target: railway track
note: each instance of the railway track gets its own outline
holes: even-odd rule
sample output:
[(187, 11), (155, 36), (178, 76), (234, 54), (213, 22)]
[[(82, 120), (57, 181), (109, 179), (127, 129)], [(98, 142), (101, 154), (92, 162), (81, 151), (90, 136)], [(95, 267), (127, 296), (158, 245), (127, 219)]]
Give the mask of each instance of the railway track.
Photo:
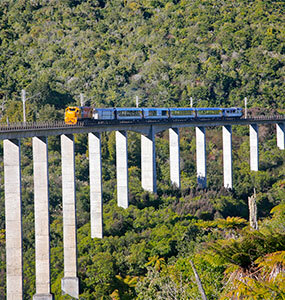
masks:
[[(212, 121), (238, 121), (234, 118), (206, 118), (202, 119), (190, 118), (176, 118), (174, 119), (147, 119), (137, 120), (100, 120), (85, 122), (79, 122), (74, 125), (67, 124), (63, 121), (32, 122), (18, 123), (0, 124), (0, 132), (22, 131), (25, 130), (29, 131), (32, 130), (53, 129), (78, 128), (102, 126), (107, 125), (111, 126), (122, 125), (150, 125), (178, 123), (197, 123), (197, 121), (201, 123), (201, 126), (206, 123)], [(268, 121), (285, 122), (285, 115), (273, 115), (271, 116), (259, 116), (248, 118), (243, 117), (239, 119), (240, 123), (245, 123), (259, 121)]]

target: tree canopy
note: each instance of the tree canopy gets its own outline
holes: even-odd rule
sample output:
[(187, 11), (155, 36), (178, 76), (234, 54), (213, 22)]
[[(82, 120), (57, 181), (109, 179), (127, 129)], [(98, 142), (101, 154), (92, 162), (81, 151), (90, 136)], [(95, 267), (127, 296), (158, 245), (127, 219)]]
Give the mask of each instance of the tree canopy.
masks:
[[(243, 98), (247, 97), (254, 113), (262, 113), (264, 108), (270, 111), (284, 112), (284, 57), (285, 53), (284, 24), (284, 5), (283, 1), (159, 0), (50, 0), (1, 0), (0, 5), (0, 92), (1, 122), (17, 122), (22, 120), (21, 89), (26, 89), (28, 98), (37, 95), (27, 101), (27, 120), (58, 120), (63, 118), (63, 109), (70, 104), (79, 104), (79, 94), (83, 93), (91, 106), (135, 106), (135, 96), (139, 96), (140, 106), (189, 106), (191, 96), (195, 106), (242, 106)], [(128, 131), (129, 207), (125, 209), (117, 207), (116, 184), (116, 150), (114, 133), (102, 133), (102, 158), (104, 239), (90, 239), (90, 199), (87, 136), (82, 134), (75, 135), (76, 194), (77, 199), (78, 273), (80, 280), (80, 299), (111, 299), (115, 300), (146, 299), (199, 299), (200, 295), (191, 263), (196, 267), (208, 299), (284, 299), (284, 238), (285, 160), (284, 151), (276, 148), (276, 134), (274, 125), (259, 126), (259, 149), (260, 169), (257, 173), (250, 170), (249, 159), (249, 129), (245, 126), (232, 126), (233, 162), (233, 190), (223, 189), (222, 140), (221, 128), (211, 128), (206, 131), (208, 188), (203, 190), (197, 188), (195, 156), (196, 149), (194, 128), (180, 129), (181, 190), (170, 182), (168, 132), (156, 134), (157, 194), (150, 194), (140, 187), (140, 135)], [(61, 295), (61, 279), (63, 275), (60, 137), (49, 137), (49, 182), (52, 292), (56, 299), (71, 299), (66, 295)], [(24, 299), (30, 299), (35, 293), (34, 205), (32, 153), (32, 139), (21, 139), (21, 147), (24, 277)], [(3, 169), (3, 146), (1, 142), (0, 147), (0, 299), (5, 298), (5, 215)], [(259, 230), (254, 232), (249, 226), (247, 200), (256, 188)]]
[(78, 95), (83, 92), (94, 106), (133, 106), (136, 94), (144, 106), (189, 106), (189, 100), (192, 96), (198, 106), (241, 106), (243, 98), (247, 96), (249, 100), (249, 105), (268, 108), (284, 108), (284, 56), (285, 52), (284, 33), (284, 5), (282, 1), (207, 1), (130, 0), (90, 1), (85, 0), (69, 1), (59, 1), (31, 0), (11, 1), (3, 0), (0, 4), (0, 70), (0, 96), (8, 102), (17, 98), (21, 89), (25, 88), (30, 95), (41, 92), (41, 96), (32, 101), (37, 110), (47, 104), (54, 105), (58, 109), (63, 108), (68, 103), (79, 103)]

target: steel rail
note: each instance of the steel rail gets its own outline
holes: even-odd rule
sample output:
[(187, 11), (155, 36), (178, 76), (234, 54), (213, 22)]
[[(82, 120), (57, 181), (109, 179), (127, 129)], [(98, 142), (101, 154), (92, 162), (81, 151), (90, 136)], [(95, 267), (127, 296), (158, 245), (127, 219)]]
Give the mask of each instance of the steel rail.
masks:
[(97, 126), (124, 125), (151, 125), (171, 123), (201, 123), (201, 125), (209, 123), (213, 121), (223, 121), (237, 123), (253, 123), (256, 121), (273, 121), (280, 122), (285, 121), (285, 115), (276, 115), (272, 116), (260, 116), (248, 118), (197, 118), (171, 118), (173, 119), (166, 118), (156, 119), (122, 120), (102, 120), (94, 122), (92, 121), (88, 123), (80, 122), (76, 124), (67, 124), (63, 121), (32, 122), (22, 123), (23, 122), (4, 124), (0, 124), (0, 132), (13, 131), (33, 130), (40, 129), (81, 128), (91, 126)]

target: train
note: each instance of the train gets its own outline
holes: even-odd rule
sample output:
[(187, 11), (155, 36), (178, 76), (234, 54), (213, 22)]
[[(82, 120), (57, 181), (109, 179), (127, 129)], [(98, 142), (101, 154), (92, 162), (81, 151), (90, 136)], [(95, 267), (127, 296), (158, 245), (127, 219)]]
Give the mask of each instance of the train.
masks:
[(64, 119), (66, 124), (77, 124), (82, 122), (86, 124), (95, 123), (99, 121), (126, 120), (130, 121), (141, 120), (173, 120), (208, 119), (237, 118), (241, 118), (243, 114), (243, 109), (238, 107), (224, 108), (121, 108), (95, 108), (84, 106), (80, 107), (74, 106), (70, 106), (65, 109), (65, 117)]

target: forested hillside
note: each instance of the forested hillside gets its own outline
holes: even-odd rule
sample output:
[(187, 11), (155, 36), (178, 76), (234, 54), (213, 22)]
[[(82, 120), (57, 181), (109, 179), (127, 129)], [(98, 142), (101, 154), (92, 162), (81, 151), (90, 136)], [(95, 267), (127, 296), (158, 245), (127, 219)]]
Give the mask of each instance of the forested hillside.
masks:
[[(134, 106), (137, 95), (142, 106), (189, 106), (191, 96), (195, 106), (242, 106), (244, 97), (248, 98), (249, 107), (284, 114), (285, 5), (283, 1), (159, 0), (122, 1), (118, 0), (49, 0), (0, 0), (0, 96), (1, 122), (22, 121), (21, 89), (26, 89), (28, 97), (39, 95), (27, 101), (27, 121), (63, 120), (63, 109), (70, 104), (79, 104), (79, 94), (83, 92), (90, 105), (102, 107), (115, 106)], [(198, 190), (196, 182), (195, 128), (180, 130), (181, 170), (181, 190), (171, 185), (169, 173), (169, 144), (167, 131), (156, 135), (156, 152), (158, 191), (155, 195), (142, 190), (140, 180), (140, 135), (128, 132), (130, 207), (125, 210), (116, 206), (115, 133), (103, 133), (102, 140), (104, 218), (104, 236), (102, 240), (90, 238), (88, 147), (87, 135), (75, 135), (78, 242), (78, 274), (80, 281), (81, 299), (146, 300), (201, 299), (191, 263), (196, 267), (208, 299), (284, 299), (285, 239), (285, 153), (276, 147), (276, 134), (274, 125), (260, 126), (260, 170), (252, 173), (249, 166), (249, 131), (247, 127), (233, 126), (233, 190), (223, 189), (222, 149), (221, 128), (207, 128), (207, 157), (208, 189)], [(56, 299), (71, 299), (61, 295), (60, 281), (63, 276), (62, 222), (60, 137), (49, 137), (49, 157), (51, 236), (51, 267), (52, 289)], [(22, 139), (22, 160), (24, 283), (25, 300), (30, 299), (35, 293), (33, 169), (31, 139)], [(5, 224), (3, 168), (3, 147), (0, 143), (0, 299), (5, 299)], [(248, 198), (256, 190), (259, 230), (251, 230), (248, 221)]]
[[(53, 105), (58, 109), (65, 107), (67, 103), (79, 102), (78, 95), (83, 92), (96, 106), (133, 106), (136, 94), (140, 97), (142, 104), (148, 106), (188, 106), (190, 97), (197, 101), (199, 106), (219, 106), (242, 105), (242, 99), (247, 95), (250, 105), (271, 108), (284, 108), (284, 57), (285, 53), (284, 16), (284, 1), (243, 1), (198, 0), (184, 1), (148, 0), (126, 1), (112, 0), (108, 1), (54, 0), (2, 0), (0, 4), (0, 64), (1, 68), (0, 85), (0, 97), (15, 102), (7, 107), (10, 116), (19, 104), (20, 89), (25, 88), (31, 96), (41, 91), (41, 97), (31, 100), (30, 104), (30, 119), (42, 116), (42, 107), (48, 104)], [(13, 119), (20, 120), (20, 115), (16, 114)]]

